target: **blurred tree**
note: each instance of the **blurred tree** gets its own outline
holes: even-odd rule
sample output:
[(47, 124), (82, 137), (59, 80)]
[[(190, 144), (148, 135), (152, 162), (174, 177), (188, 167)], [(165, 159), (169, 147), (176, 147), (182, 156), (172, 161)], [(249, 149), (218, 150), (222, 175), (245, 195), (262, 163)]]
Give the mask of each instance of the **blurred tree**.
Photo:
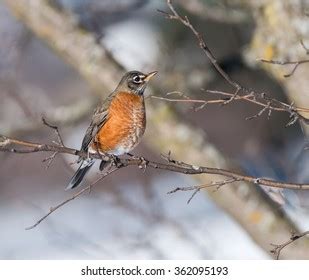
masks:
[[(93, 87), (96, 93), (100, 95), (111, 91), (115, 86), (115, 82), (119, 79), (120, 73), (123, 68), (106, 50), (97, 44), (94, 34), (81, 31), (71, 20), (67, 14), (58, 10), (47, 1), (41, 0), (26, 1), (28, 0), (12, 1), (5, 1), (15, 15), (31, 30), (51, 47), (77, 70)], [(244, 183), (235, 183), (219, 192), (208, 191), (214, 201), (234, 217), (261, 247), (268, 252), (270, 248), (269, 243), (274, 242), (278, 243), (289, 238), (291, 229), (297, 231), (296, 227), (282, 211), (276, 207), (272, 201), (265, 198), (257, 188)], [(202, 161), (204, 165), (223, 168), (232, 166), (228, 160), (219, 152), (217, 148), (209, 143), (204, 133), (200, 130), (182, 122), (168, 105), (154, 106), (150, 102), (147, 104), (149, 125), (146, 140), (149, 146), (159, 152), (166, 151), (167, 147), (172, 150), (174, 157), (193, 163)], [(300, 243), (295, 243), (287, 248), (282, 255), (286, 258), (308, 258), (308, 242), (304, 241)], [(201, 182), (205, 183), (216, 180), (215, 176), (200, 175), (195, 178)], [(160, 89), (160, 84), (156, 84), (156, 90)], [(167, 80), (169, 73), (165, 73)]]

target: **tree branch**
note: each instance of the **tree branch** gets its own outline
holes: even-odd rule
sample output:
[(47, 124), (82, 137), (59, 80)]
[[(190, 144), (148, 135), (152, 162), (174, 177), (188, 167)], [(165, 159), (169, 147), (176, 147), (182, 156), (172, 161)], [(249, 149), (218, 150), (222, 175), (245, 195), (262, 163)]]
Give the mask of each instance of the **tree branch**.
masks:
[(107, 171), (103, 174), (97, 179), (86, 187), (82, 189), (69, 198), (63, 201), (55, 206), (51, 207), (50, 208), (49, 212), (47, 213), (38, 220), (32, 225), (28, 227), (24, 228), (27, 230), (30, 230), (35, 228), (36, 227), (47, 218), (54, 212), (71, 201), (75, 199), (83, 194), (88, 191), (90, 192), (91, 188), (94, 186), (103, 179), (118, 169), (112, 169)]
[[(258, 99), (264, 102), (260, 102), (260, 106), (268, 109), (271, 107), (277, 108), (277, 111), (283, 111), (289, 113), (290, 119), (291, 119), (288, 125), (294, 124), (298, 120), (302, 120), (305, 124), (309, 124), (309, 118), (308, 118), (301, 114), (299, 109), (291, 105), (269, 97), (266, 93), (262, 92), (258, 92), (254, 90), (250, 90), (246, 88), (230, 77), (222, 68), (218, 63), (216, 57), (215, 57), (203, 38), (203, 37), (191, 23), (188, 17), (179, 15), (179, 14), (174, 7), (171, 0), (166, 0), (169, 9), (171, 13), (166, 12), (158, 10), (165, 15), (167, 19), (171, 20), (175, 20), (179, 22), (188, 28), (193, 34), (196, 38), (198, 42), (199, 47), (201, 48), (216, 70), (224, 79), (225, 81), (235, 89), (233, 93), (230, 94), (230, 98), (222, 104), (227, 104), (231, 102), (236, 99), (236, 96), (244, 94), (246, 95), (251, 94), (253, 100)], [(251, 102), (249, 98), (244, 98), (243, 100)], [(308, 112), (309, 110), (303, 108), (305, 111)]]
[(176, 20), (180, 22), (185, 26), (190, 29), (193, 34), (194, 34), (198, 41), (199, 46), (204, 52), (212, 64), (221, 76), (233, 87), (239, 90), (244, 88), (240, 85), (240, 84), (233, 80), (232, 79), (221, 67), (218, 63), (216, 58), (205, 42), (202, 36), (195, 28), (190, 22), (188, 17), (187, 16), (181, 17), (176, 10), (172, 4), (172, 0), (167, 0), (167, 4), (172, 14), (159, 10), (159, 12), (163, 13), (165, 15), (167, 19)]
[(274, 255), (277, 260), (279, 260), (281, 252), (284, 248), (296, 241), (308, 235), (309, 235), (309, 231), (306, 231), (299, 234), (293, 233), (289, 240), (281, 244), (270, 244), (274, 247), (270, 252)]
[[(241, 181), (270, 187), (299, 190), (309, 189), (309, 184), (291, 183), (281, 182), (273, 180), (244, 175), (224, 169), (201, 166), (198, 166), (165, 157), (166, 163), (159, 162), (148, 160), (142, 157), (138, 157), (120, 158), (108, 155), (91, 154), (67, 147), (61, 144), (46, 144), (24, 141), (11, 138), (0, 135), (1, 142), (0, 143), (0, 151), (20, 154), (40, 152), (53, 152), (73, 155), (85, 158), (90, 157), (96, 159), (102, 159), (108, 161), (112, 161), (116, 158), (120, 167), (135, 166), (140, 167), (144, 165), (151, 168), (169, 171), (188, 175), (207, 174), (212, 174), (219, 175), (233, 179), (236, 181)], [(226, 181), (226, 184), (231, 182)]]
[(286, 78), (291, 77), (295, 72), (299, 65), (306, 63), (309, 63), (309, 59), (300, 60), (296, 61), (286, 61), (272, 60), (260, 59), (258, 60), (264, 63), (272, 64), (283, 65), (293, 65), (293, 66), (292, 70), (289, 73), (282, 75)]
[[(52, 7), (47, 0), (21, 0), (17, 1), (5, 0), (6, 4), (12, 13), (20, 20), (39, 38), (79, 72), (82, 77), (92, 85), (95, 93), (99, 96), (105, 96), (113, 90), (123, 70), (102, 46), (97, 44), (94, 35), (78, 28), (67, 14)], [(214, 192), (209, 188), (205, 189), (212, 200), (238, 222), (257, 244), (268, 253), (270, 240), (283, 240), (289, 237), (291, 230), (298, 231), (296, 227), (283, 212), (262, 196), (258, 190), (247, 183), (241, 182), (235, 182), (223, 191)], [(205, 165), (229, 169), (230, 164), (226, 157), (221, 154), (216, 147), (207, 141), (204, 131), (181, 121), (170, 107), (165, 104), (158, 106), (147, 101), (147, 130), (143, 142), (159, 153), (168, 149), (173, 150), (174, 157), (180, 158), (187, 162), (204, 162)], [(284, 258), (308, 258), (308, 243), (303, 243), (290, 246), (284, 251)], [(211, 181), (218, 181), (218, 176), (209, 174), (198, 174), (193, 177), (202, 184)], [(159, 83), (157, 89), (161, 89)], [(259, 219), (254, 218), (257, 214)], [(3, 142), (8, 141), (3, 138)]]
[[(42, 217), (33, 225), (25, 229), (32, 229), (38, 225), (50, 215), (60, 208), (81, 195), (107, 176), (112, 173), (129, 166), (136, 166), (141, 169), (151, 168), (189, 175), (206, 174), (219, 175), (225, 177), (225, 179), (197, 186), (183, 187), (178, 187), (170, 191), (169, 194), (181, 191), (193, 191), (193, 192), (187, 203), (189, 203), (198, 192), (205, 188), (216, 187), (216, 188), (236, 182), (243, 182), (252, 183), (269, 187), (286, 189), (301, 190), (309, 190), (309, 184), (290, 183), (280, 182), (264, 178), (259, 178), (245, 175), (219, 168), (214, 168), (202, 166), (198, 166), (172, 159), (170, 153), (166, 156), (161, 156), (166, 162), (159, 162), (153, 161), (140, 157), (131, 156), (128, 158), (121, 158), (110, 155), (90, 154), (64, 146), (63, 141), (55, 144), (47, 144), (24, 141), (11, 138), (0, 135), (0, 151), (5, 152), (20, 154), (42, 152), (53, 152), (52, 160), (57, 153), (76, 155), (75, 156), (86, 158), (89, 157), (106, 161), (110, 161), (112, 164), (108, 170), (96, 180), (88, 186), (75, 194), (71, 197), (55, 206), (50, 208), (49, 212)], [(61, 139), (57, 126), (52, 126), (45, 121), (43, 122), (56, 131), (60, 139)]]
[[(179, 92), (172, 92), (179, 94), (181, 98), (175, 98), (156, 96), (151, 96), (152, 98), (166, 101), (171, 102), (185, 103), (192, 104), (201, 104), (195, 110), (203, 109), (206, 105), (211, 104), (217, 104), (222, 105), (226, 104), (226, 98), (231, 99), (229, 98), (234, 98), (235, 101), (245, 101), (259, 106), (261, 109), (257, 114), (251, 117), (247, 117), (246, 120), (250, 120), (257, 117), (261, 116), (265, 111), (268, 111), (268, 115), (269, 117), (272, 111), (282, 112), (287, 111), (280, 106), (278, 106), (269, 100), (261, 99), (258, 100), (253, 93), (251, 93), (244, 95), (240, 95), (234, 96), (234, 93), (227, 92), (215, 90), (208, 90), (202, 89), (205, 93), (209, 93), (216, 94), (222, 96), (222, 98), (212, 99), (192, 99)], [(302, 112), (309, 113), (309, 109), (300, 107), (295, 107), (298, 112)], [(294, 120), (293, 116), (295, 116), (291, 110), (290, 115), (290, 120)], [(166, 95), (170, 96), (172, 93), (167, 93)], [(287, 125), (291, 125), (290, 121)]]
[[(262, 59), (258, 59), (258, 61), (260, 61), (264, 63), (282, 65), (293, 65), (293, 67), (291, 71), (283, 76), (286, 78), (291, 77), (295, 72), (300, 65), (307, 63), (309, 63), (309, 59), (304, 59), (292, 61), (288, 61), (272, 60)], [(305, 45), (302, 39), (300, 42), (300, 43), (306, 54), (307, 55), (309, 55), (309, 50)]]

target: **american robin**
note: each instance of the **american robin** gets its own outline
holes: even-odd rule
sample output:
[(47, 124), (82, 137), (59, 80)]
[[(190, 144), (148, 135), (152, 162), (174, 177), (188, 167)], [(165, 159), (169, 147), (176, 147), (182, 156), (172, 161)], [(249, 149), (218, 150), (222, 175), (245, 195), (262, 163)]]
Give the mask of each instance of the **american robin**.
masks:
[[(91, 122), (82, 141), (81, 150), (88, 153), (97, 153), (108, 154), (118, 156), (128, 153), (138, 144), (145, 130), (146, 123), (146, 119), (144, 99), (144, 91), (150, 79), (157, 74), (157, 70), (148, 74), (144, 74), (138, 71), (132, 71), (125, 74), (116, 88), (103, 102), (101, 102), (93, 114)], [(78, 186), (82, 181), (87, 172), (94, 163), (94, 159), (90, 158), (84, 159), (80, 158), (81, 164), (69, 183), (66, 189), (72, 189)], [(104, 162), (102, 162), (100, 167), (104, 166)]]

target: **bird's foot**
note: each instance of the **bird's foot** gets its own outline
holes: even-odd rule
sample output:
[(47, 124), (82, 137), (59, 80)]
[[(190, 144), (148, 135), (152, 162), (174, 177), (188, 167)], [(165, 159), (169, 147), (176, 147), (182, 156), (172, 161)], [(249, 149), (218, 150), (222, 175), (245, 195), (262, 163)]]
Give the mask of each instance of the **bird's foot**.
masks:
[(115, 168), (120, 168), (122, 165), (121, 161), (118, 157), (114, 155), (110, 155), (110, 157), (111, 165), (117, 167)]

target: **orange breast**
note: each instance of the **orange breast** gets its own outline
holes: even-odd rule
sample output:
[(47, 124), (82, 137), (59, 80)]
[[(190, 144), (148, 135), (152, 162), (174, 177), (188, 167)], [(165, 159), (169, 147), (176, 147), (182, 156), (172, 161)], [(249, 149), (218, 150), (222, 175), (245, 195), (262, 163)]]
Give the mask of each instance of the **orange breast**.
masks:
[(110, 152), (119, 148), (129, 150), (133, 149), (138, 143), (145, 130), (146, 119), (145, 118), (145, 109), (143, 97), (131, 93), (121, 92), (115, 96), (110, 105), (106, 122), (104, 125), (99, 131), (96, 137), (96, 142), (100, 151), (105, 152)]

